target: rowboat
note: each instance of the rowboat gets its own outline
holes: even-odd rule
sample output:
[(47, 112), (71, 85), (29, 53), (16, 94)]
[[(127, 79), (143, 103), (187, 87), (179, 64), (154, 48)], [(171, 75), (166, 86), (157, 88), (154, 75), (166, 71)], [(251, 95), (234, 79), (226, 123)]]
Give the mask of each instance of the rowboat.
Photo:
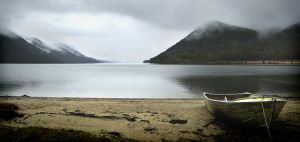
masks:
[(225, 118), (230, 120), (234, 120), (234, 122), (239, 122), (244, 124), (260, 126), (268, 126), (276, 119), (283, 108), (287, 101), (287, 100), (281, 97), (275, 96), (261, 96), (253, 95), (250, 93), (226, 94), (213, 94), (204, 92), (203, 94), (206, 106), (209, 111), (210, 112), (217, 117), (221, 118)]

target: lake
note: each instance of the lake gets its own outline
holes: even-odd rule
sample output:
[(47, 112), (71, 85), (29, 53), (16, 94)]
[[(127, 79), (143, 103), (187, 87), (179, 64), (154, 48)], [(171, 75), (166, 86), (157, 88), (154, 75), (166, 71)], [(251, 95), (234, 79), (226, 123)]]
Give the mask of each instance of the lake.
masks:
[(259, 95), (277, 95), (291, 97), (300, 97), (299, 84), (299, 80), (300, 66), (278, 65), (170, 65), (136, 64), (112, 64), (107, 63), (103, 64), (0, 64), (0, 95), (18, 96), (23, 95), (45, 97), (82, 97), (105, 98), (197, 98), (202, 97), (202, 92), (221, 93), (229, 93), (248, 92), (255, 93)]

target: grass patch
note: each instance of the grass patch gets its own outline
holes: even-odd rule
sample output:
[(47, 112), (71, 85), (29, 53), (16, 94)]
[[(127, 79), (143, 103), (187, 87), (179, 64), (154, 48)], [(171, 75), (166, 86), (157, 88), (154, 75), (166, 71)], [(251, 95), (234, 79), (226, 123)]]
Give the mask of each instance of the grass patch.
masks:
[(0, 127), (0, 141), (3, 142), (21, 141), (24, 142), (77, 142), (108, 142), (125, 141), (123, 142), (135, 141), (128, 139), (111, 135), (104, 134), (100, 136), (97, 136), (87, 132), (78, 130), (66, 129), (55, 129), (36, 127), (19, 128), (5, 127)]
[(16, 111), (20, 109), (19, 108), (17, 105), (9, 103), (0, 103), (0, 119), (2, 119), (7, 120), (12, 119), (16, 117), (23, 117), (23, 114), (20, 114)]

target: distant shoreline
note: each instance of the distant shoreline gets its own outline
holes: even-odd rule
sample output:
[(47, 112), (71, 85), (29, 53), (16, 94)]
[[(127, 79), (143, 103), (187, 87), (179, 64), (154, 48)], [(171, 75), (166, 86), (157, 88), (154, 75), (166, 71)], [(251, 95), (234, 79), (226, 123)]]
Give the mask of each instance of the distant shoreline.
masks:
[[(237, 64), (295, 64), (299, 65), (300, 64), (300, 60), (259, 60), (257, 61), (231, 61), (227, 62), (227, 63), (232, 64), (230, 63)], [(226, 65), (226, 61), (225, 63)]]
[(201, 61), (197, 62), (189, 61), (177, 61), (168, 63), (164, 63), (152, 62), (148, 60), (145, 60), (144, 63), (162, 64), (187, 64), (204, 65), (219, 65), (242, 64), (246, 65), (251, 64), (256, 65), (254, 64), (263, 65), (296, 65), (300, 65), (300, 60), (262, 60), (244, 61)]

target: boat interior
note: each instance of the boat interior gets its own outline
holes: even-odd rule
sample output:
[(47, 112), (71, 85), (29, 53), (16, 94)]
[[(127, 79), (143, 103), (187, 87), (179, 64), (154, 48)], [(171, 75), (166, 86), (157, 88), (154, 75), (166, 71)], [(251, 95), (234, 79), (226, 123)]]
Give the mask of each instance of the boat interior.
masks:
[(241, 98), (249, 97), (251, 94), (252, 93), (246, 93), (230, 94), (218, 94), (204, 93), (205, 96), (210, 99), (216, 100), (220, 100), (225, 101), (223, 100), (228, 101), (235, 100)]

